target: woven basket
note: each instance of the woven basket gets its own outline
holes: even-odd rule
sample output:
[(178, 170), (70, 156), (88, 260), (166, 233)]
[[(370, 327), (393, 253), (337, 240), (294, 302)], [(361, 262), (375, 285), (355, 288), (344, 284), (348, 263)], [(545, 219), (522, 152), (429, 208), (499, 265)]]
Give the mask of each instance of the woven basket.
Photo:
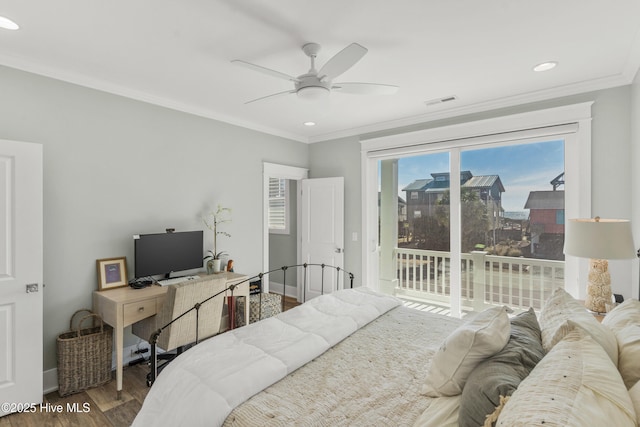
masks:
[[(111, 380), (112, 351), (112, 342), (113, 330), (109, 325), (105, 325), (99, 315), (93, 313), (89, 310), (83, 309), (75, 312), (70, 319), (70, 331), (60, 334), (57, 338), (57, 350), (59, 394), (65, 396), (85, 390), (106, 383)], [(74, 318), (82, 312), (89, 313), (81, 318), (74, 329)], [(93, 320), (93, 326), (88, 328), (82, 328), (83, 323), (89, 319)], [(97, 320), (100, 326), (95, 326)]]
[[(282, 298), (280, 294), (263, 293), (259, 294), (250, 295), (249, 300), (250, 300), (249, 321), (251, 323), (277, 315), (282, 311)], [(244, 326), (245, 320), (245, 297), (239, 297), (236, 301), (236, 327)]]

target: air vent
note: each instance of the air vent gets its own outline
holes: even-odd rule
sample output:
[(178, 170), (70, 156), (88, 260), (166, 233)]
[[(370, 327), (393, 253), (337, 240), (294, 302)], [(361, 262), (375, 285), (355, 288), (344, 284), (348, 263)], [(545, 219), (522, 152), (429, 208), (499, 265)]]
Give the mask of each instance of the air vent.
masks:
[(426, 106), (431, 106), (440, 104), (453, 101), (457, 99), (457, 97), (453, 95), (451, 96), (425, 101)]

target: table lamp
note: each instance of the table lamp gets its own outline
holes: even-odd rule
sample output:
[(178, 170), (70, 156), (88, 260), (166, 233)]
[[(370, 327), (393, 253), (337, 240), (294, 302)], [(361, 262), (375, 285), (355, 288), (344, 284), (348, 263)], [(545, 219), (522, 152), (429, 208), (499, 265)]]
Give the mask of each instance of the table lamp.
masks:
[(636, 254), (633, 243), (630, 221), (615, 219), (603, 219), (596, 217), (592, 219), (569, 219), (566, 224), (564, 253), (568, 255), (585, 258), (590, 258), (590, 267), (588, 275), (587, 295), (585, 299), (585, 307), (593, 312), (602, 313), (607, 312), (607, 305), (612, 303), (611, 279), (608, 269), (608, 259), (628, 259), (635, 258)]

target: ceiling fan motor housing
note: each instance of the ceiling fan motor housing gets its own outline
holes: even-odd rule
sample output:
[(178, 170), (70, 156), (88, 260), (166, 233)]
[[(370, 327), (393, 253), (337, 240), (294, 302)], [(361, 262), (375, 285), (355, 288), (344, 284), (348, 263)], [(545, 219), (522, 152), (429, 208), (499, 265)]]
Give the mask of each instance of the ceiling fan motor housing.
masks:
[(323, 81), (315, 74), (303, 74), (298, 77), (298, 82), (295, 83), (296, 94), (299, 98), (312, 100), (322, 98), (328, 96), (331, 88), (331, 81)]

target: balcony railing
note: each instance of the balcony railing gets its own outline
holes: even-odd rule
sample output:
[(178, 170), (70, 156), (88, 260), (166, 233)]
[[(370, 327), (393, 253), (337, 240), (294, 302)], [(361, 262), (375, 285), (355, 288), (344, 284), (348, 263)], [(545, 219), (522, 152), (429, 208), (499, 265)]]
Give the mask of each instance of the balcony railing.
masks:
[[(488, 255), (484, 252), (461, 253), (461, 306), (478, 311), (492, 305), (508, 305), (515, 308), (524, 308), (533, 307), (538, 311), (555, 287), (564, 287), (564, 261), (558, 261)], [(450, 252), (396, 248), (396, 268), (398, 283), (397, 294), (432, 300), (438, 302), (449, 302), (451, 289), (450, 282)]]

